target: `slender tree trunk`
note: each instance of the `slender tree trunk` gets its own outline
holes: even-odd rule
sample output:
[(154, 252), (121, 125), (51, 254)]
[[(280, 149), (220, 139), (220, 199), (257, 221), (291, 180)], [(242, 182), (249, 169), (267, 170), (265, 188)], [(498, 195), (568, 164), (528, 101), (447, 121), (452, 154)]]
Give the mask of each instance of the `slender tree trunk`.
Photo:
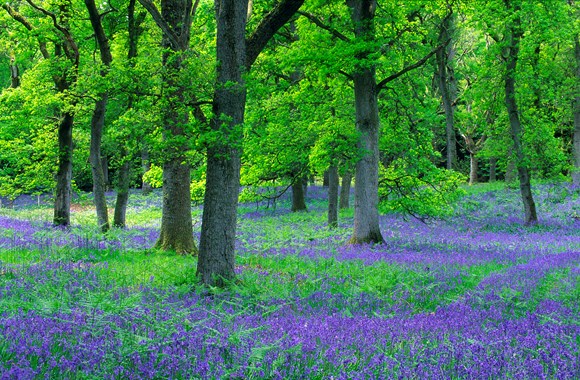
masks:
[(117, 190), (116, 202), (115, 204), (113, 225), (118, 228), (126, 228), (126, 212), (129, 196), (130, 174), (130, 161), (128, 157), (127, 151), (123, 146), (121, 149), (121, 156), (122, 164), (119, 169), (116, 188)]
[(335, 166), (331, 166), (328, 171), (329, 173), (328, 203), (328, 228), (336, 228), (338, 225), (338, 206), (339, 184), (338, 168)]
[(307, 211), (307, 207), (305, 201), (305, 196), (304, 189), (301, 178), (296, 178), (291, 187), (292, 191), (292, 204), (291, 211), (294, 212)]
[(497, 179), (497, 158), (493, 157), (492, 156), (489, 160), (490, 170), (489, 178), (489, 182), (495, 182)]
[(109, 228), (108, 211), (105, 195), (106, 188), (104, 172), (102, 165), (102, 160), (100, 155), (105, 112), (108, 95), (104, 92), (96, 103), (91, 122), (91, 135), (89, 161), (91, 166), (93, 181), (93, 190), (94, 202), (96, 209), (98, 225), (102, 232), (106, 232)]
[(327, 169), (323, 174), (323, 187), (328, 187), (329, 185), (329, 173)]
[[(91, 165), (93, 181), (93, 193), (97, 216), (98, 225), (102, 232), (106, 232), (110, 228), (108, 214), (108, 210), (105, 196), (106, 188), (106, 180), (101, 153), (102, 137), (104, 128), (105, 116), (108, 99), (108, 93), (105, 91), (100, 93), (95, 105), (91, 122), (91, 136), (89, 160)], [(108, 40), (101, 22), (101, 16), (99, 13), (94, 0), (85, 0), (85, 4), (88, 12), (91, 23), (99, 48), (101, 60), (104, 67), (100, 74), (103, 78), (107, 76), (112, 60), (112, 56)]]
[(162, 44), (166, 50), (163, 55), (163, 64), (164, 70), (163, 77), (165, 106), (163, 116), (164, 123), (163, 127), (164, 139), (167, 145), (163, 167), (163, 195), (161, 229), (159, 238), (155, 246), (163, 250), (174, 251), (181, 254), (198, 253), (193, 237), (193, 230), (191, 210), (191, 196), (190, 187), (191, 183), (190, 168), (187, 158), (188, 144), (186, 127), (189, 121), (189, 110), (186, 106), (186, 88), (180, 75), (183, 71), (182, 66), (185, 52), (189, 49), (192, 5), (191, 1), (168, 0), (161, 2), (161, 16), (171, 31), (171, 36), (164, 31)]
[(20, 79), (20, 72), (18, 66), (15, 62), (14, 56), (10, 58), (10, 63), (9, 67), (11, 76), (11, 88), (17, 88), (19, 87), (21, 82)]
[(213, 111), (214, 116), (211, 121), (212, 130), (221, 132), (223, 139), (212, 144), (207, 151), (206, 189), (204, 203), (197, 275), (203, 284), (223, 286), (235, 278), (235, 241), (238, 199), (240, 183), (241, 146), (235, 143), (242, 135), (241, 127), (244, 120), (246, 89), (242, 76), (246, 61), (246, 51), (245, 32), (248, 9), (248, 1), (222, 0), (216, 3), (217, 37), (217, 82), (214, 94)]
[[(143, 147), (141, 151), (141, 156), (142, 178), (145, 173), (150, 170), (151, 166), (150, 160), (149, 157), (149, 152), (147, 147)], [(151, 194), (152, 190), (153, 190), (150, 184), (144, 181), (142, 181), (142, 189), (143, 195), (147, 195)]]
[(56, 184), (54, 210), (53, 224), (57, 226), (66, 226), (70, 225), (70, 217), (72, 172), (72, 155), (73, 147), (72, 132), (74, 119), (72, 113), (66, 112), (58, 127), (58, 168), (56, 176)]
[(454, 30), (454, 16), (451, 12), (442, 22), (439, 37), (439, 44), (446, 44), (446, 48), (438, 50), (436, 54), (437, 68), (438, 66), (437, 76), (438, 86), (441, 93), (443, 107), (445, 115), (446, 127), (446, 132), (447, 162), (446, 167), (450, 170), (455, 168), (457, 160), (456, 141), (456, 136), (454, 124), (454, 108), (453, 103), (456, 96), (456, 88), (454, 72), (451, 61), (454, 54), (453, 44), (451, 40)]
[(575, 50), (576, 72), (576, 76), (577, 80), (576, 85), (576, 95), (574, 101), (574, 130), (573, 141), (574, 167), (572, 177), (574, 185), (580, 186), (580, 39), (577, 34), (575, 37)]
[[(116, 186), (117, 192), (114, 214), (114, 219), (113, 223), (115, 227), (122, 228), (126, 227), (126, 213), (129, 197), (129, 193), (131, 169), (131, 164), (129, 154), (124, 146), (121, 146), (121, 158), (122, 164), (119, 169), (118, 178)], [(136, 0), (130, 0), (128, 6), (127, 13), (129, 42), (129, 46), (127, 58), (131, 67), (134, 67), (134, 60), (137, 56), (138, 40), (143, 31), (141, 25), (147, 13), (141, 12), (135, 15), (135, 8)], [(132, 110), (134, 99), (133, 95), (129, 95), (127, 106), (127, 110)]]
[[(532, 194), (530, 182), (531, 177), (529, 169), (526, 163), (521, 138), (523, 131), (520, 121), (516, 99), (515, 79), (519, 52), (519, 44), (523, 33), (519, 16), (520, 11), (519, 7), (514, 7), (515, 15), (511, 24), (508, 24), (506, 36), (508, 44), (508, 54), (506, 60), (505, 93), (505, 101), (510, 123), (510, 130), (513, 141), (513, 147), (517, 163), (517, 169), (520, 185), (520, 190), (522, 197), (524, 207), (525, 215), (524, 221), (525, 225), (532, 225), (538, 222), (535, 205)], [(509, 5), (509, 0), (504, 1)]]
[(472, 152), (470, 152), (470, 170), (469, 185), (474, 185), (472, 184), (478, 183), (478, 159), (476, 153)]
[[(379, 129), (378, 94), (375, 73), (375, 66), (366, 63), (355, 68), (356, 72), (353, 74), (355, 99), (356, 127), (360, 135), (357, 145), (358, 152), (364, 152), (363, 157), (357, 162), (356, 166), (354, 231), (349, 243), (357, 244), (364, 243), (380, 243), (384, 242), (379, 226), (378, 203), (378, 174), (379, 154), (378, 145)], [(352, 8), (351, 15), (356, 37), (368, 42), (374, 41), (375, 37), (374, 20), (374, 13), (377, 4), (375, 0), (353, 0), (348, 2)], [(364, 59), (369, 53), (364, 53), (357, 59)]]
[(343, 175), (342, 180), (342, 182), (340, 192), (340, 203), (339, 208), (342, 209), (348, 209), (350, 206), (350, 189), (351, 187), (352, 175), (350, 171), (348, 171)]

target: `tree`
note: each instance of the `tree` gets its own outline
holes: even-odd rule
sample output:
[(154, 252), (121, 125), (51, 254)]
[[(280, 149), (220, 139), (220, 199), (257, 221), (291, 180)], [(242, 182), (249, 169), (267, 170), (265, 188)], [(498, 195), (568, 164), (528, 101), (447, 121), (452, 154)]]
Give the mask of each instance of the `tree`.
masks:
[(240, 183), (241, 128), (244, 118), (246, 91), (242, 76), (243, 71), (249, 71), (260, 53), (272, 37), (294, 14), (305, 0), (282, 0), (269, 12), (263, 17), (257, 27), (249, 36), (245, 38), (248, 6), (247, 1), (221, 0), (216, 2), (217, 36), (217, 80), (213, 101), (213, 117), (211, 123), (212, 133), (216, 133), (220, 138), (212, 140), (207, 149), (206, 191), (205, 192), (197, 276), (203, 284), (222, 286), (235, 278), (234, 266), (235, 262), (235, 238), (238, 198)]
[[(105, 196), (106, 184), (101, 153), (101, 145), (104, 126), (106, 109), (109, 95), (105, 88), (98, 93), (91, 121), (91, 136), (89, 160), (91, 164), (93, 183), (93, 193), (97, 216), (98, 225), (102, 232), (106, 232), (109, 228), (108, 210)], [(108, 39), (106, 35), (101, 21), (102, 17), (97, 8), (94, 0), (86, 0), (84, 1), (99, 49), (101, 61), (103, 67), (100, 71), (100, 77), (106, 78), (113, 59)]]
[(530, 170), (527, 163), (522, 142), (522, 136), (523, 130), (520, 119), (516, 97), (516, 73), (521, 39), (524, 33), (521, 23), (521, 8), (518, 0), (504, 0), (507, 11), (512, 15), (510, 20), (506, 24), (505, 36), (506, 40), (506, 50), (504, 58), (506, 66), (505, 79), (505, 101), (509, 119), (511, 136), (513, 141), (513, 147), (517, 162), (517, 168), (521, 194), (525, 212), (524, 221), (525, 225), (532, 225), (538, 222), (535, 205), (531, 189), (530, 178), (531, 180)]
[[(576, 68), (575, 73), (576, 80), (575, 93), (573, 101), (573, 118), (574, 122), (573, 143), (573, 150), (574, 168), (572, 177), (573, 182), (576, 186), (580, 185), (580, 36), (580, 31), (576, 30), (573, 37), (574, 39), (574, 59)], [(580, 9), (574, 0), (570, 0), (569, 4), (573, 8), (572, 12), (577, 18), (580, 14)]]
[(163, 196), (162, 217), (160, 235), (155, 247), (165, 250), (172, 250), (182, 254), (195, 253), (197, 249), (193, 237), (193, 227), (191, 214), (190, 185), (191, 178), (189, 162), (187, 163), (189, 111), (186, 107), (189, 97), (184, 79), (180, 76), (184, 74), (183, 68), (185, 59), (189, 50), (192, 15), (195, 9), (191, 0), (184, 1), (176, 0), (165, 0), (161, 2), (161, 14), (153, 3), (148, 0), (138, 0), (147, 9), (163, 33), (162, 45), (165, 49), (163, 53), (163, 130), (166, 148), (166, 156), (163, 163)]

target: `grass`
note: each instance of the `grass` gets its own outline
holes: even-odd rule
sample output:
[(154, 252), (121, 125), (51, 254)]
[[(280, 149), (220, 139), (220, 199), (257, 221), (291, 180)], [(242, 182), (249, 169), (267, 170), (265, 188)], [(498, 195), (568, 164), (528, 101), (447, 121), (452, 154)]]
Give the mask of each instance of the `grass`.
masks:
[[(427, 225), (395, 215), (382, 216), (381, 226), (387, 244), (376, 246), (344, 246), (352, 231), (352, 210), (342, 210), (338, 229), (326, 229), (324, 191), (311, 190), (308, 213), (290, 213), (288, 200), (278, 201), (276, 209), (244, 205), (240, 206), (236, 266), (238, 280), (226, 289), (199, 288), (195, 280), (196, 258), (151, 249), (160, 216), (159, 197), (132, 197), (128, 216), (131, 227), (126, 230), (113, 229), (105, 237), (97, 232), (92, 209), (80, 206), (73, 214), (73, 221), (85, 223), (64, 231), (46, 226), (50, 209), (34, 206), (0, 212), (5, 219), (1, 236), (6, 238), (0, 251), (0, 377), (31, 378), (314, 378), (578, 378), (580, 374), (580, 256), (580, 235), (574, 219), (566, 216), (579, 200), (574, 190), (562, 185), (545, 184), (536, 189), (543, 222), (540, 227), (526, 228), (511, 218), (519, 207), (517, 191), (494, 184), (469, 187), (454, 216)], [(199, 221), (201, 209), (195, 207), (191, 216)]]

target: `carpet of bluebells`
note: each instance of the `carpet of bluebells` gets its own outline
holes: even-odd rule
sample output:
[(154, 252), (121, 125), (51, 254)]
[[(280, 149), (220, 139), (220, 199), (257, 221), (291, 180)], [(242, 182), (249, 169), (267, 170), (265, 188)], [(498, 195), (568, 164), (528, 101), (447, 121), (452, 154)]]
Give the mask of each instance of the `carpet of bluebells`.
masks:
[[(0, 209), (0, 379), (67, 378), (141, 379), (450, 379), (580, 379), (580, 191), (567, 183), (535, 186), (540, 225), (524, 228), (518, 190), (498, 186), (494, 191), (473, 191), (459, 202), (453, 215), (426, 223), (399, 215), (381, 216), (381, 229), (387, 243), (373, 246), (345, 246), (352, 228), (352, 210), (342, 212), (338, 229), (330, 231), (325, 226), (325, 189), (312, 187), (308, 192), (309, 213), (290, 213), (288, 200), (280, 200), (275, 208), (257, 204), (241, 205), (237, 247), (237, 282), (227, 290), (204, 289), (194, 285), (195, 259), (151, 250), (159, 227), (160, 195), (132, 196), (130, 217), (150, 212), (151, 218), (141, 219), (126, 229), (100, 235), (92, 225), (74, 225), (69, 230), (50, 227), (50, 208), (15, 202), (13, 210)], [(89, 207), (72, 213), (77, 222), (94, 218)], [(199, 208), (192, 211), (199, 235)]]

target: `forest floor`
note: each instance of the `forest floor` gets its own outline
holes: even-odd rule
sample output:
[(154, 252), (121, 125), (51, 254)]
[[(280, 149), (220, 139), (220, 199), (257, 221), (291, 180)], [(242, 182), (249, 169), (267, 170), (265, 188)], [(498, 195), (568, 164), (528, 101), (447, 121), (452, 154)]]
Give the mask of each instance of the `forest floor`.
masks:
[[(455, 379), (580, 379), (580, 191), (565, 183), (534, 186), (540, 225), (524, 228), (519, 192), (502, 184), (474, 186), (458, 203), (454, 215), (427, 223), (395, 214), (380, 217), (385, 245), (345, 246), (352, 230), (352, 210), (342, 210), (338, 228), (330, 231), (325, 225), (325, 189), (309, 188), (307, 213), (290, 213), (288, 200), (281, 200), (275, 209), (256, 204), (241, 205), (238, 226), (236, 281), (226, 291), (195, 286), (196, 259), (151, 250), (158, 233), (161, 213), (161, 198), (158, 193), (147, 197), (132, 194), (128, 214), (129, 228), (102, 235), (97, 230), (90, 200), (79, 199), (73, 211), (73, 225), (69, 230), (50, 227), (51, 207), (33, 198), (16, 200), (13, 209), (0, 209), (0, 379), (55, 378), (170, 379), (378, 379), (382, 378)], [(193, 208), (195, 231), (199, 240), (201, 209)]]

